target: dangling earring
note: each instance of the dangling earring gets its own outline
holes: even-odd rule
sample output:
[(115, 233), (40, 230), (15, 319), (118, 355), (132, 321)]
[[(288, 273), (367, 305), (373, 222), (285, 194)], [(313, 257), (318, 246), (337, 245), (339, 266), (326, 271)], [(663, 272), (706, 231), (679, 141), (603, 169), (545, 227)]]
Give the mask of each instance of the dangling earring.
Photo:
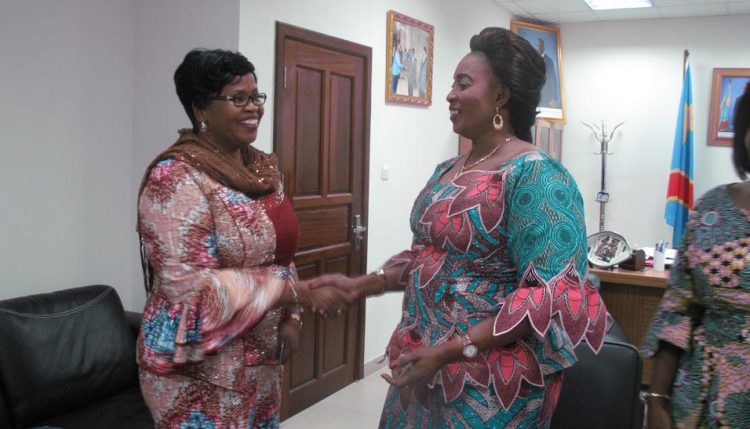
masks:
[(199, 129), (201, 133), (205, 133), (207, 130), (207, 125), (206, 123), (202, 121), (200, 124), (200, 129)]
[(494, 129), (498, 131), (502, 129), (504, 125), (504, 121), (502, 116), (500, 114), (500, 106), (496, 106), (495, 112), (496, 112), (492, 119), (493, 127)]

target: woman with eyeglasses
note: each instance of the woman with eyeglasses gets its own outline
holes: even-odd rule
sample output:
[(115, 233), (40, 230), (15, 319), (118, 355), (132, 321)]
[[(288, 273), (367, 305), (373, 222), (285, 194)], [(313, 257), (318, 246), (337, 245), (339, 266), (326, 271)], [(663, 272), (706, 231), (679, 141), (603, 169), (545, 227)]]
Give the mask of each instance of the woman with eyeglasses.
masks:
[(266, 94), (259, 92), (253, 65), (241, 54), (222, 50), (190, 50), (174, 74), (177, 93), (193, 128), (180, 130), (177, 141), (154, 159), (147, 169), (140, 188), (138, 206), (138, 226), (147, 297), (137, 351), (142, 391), (157, 427), (189, 427), (278, 428), (283, 364), (296, 347), (302, 322), (300, 314), (304, 306), (329, 311), (351, 302), (343, 292), (332, 288), (309, 290), (306, 283), (298, 281), (292, 260), (299, 240), (299, 226), (293, 207), (283, 191), (276, 157), (252, 147), (264, 112)]

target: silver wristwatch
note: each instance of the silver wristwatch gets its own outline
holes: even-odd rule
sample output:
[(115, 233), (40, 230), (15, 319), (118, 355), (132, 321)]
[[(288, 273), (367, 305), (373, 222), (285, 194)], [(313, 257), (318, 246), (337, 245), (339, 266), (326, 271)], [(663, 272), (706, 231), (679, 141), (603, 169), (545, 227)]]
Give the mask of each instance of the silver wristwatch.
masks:
[(467, 332), (461, 337), (463, 349), (463, 356), (470, 359), (475, 357), (478, 353), (478, 349), (476, 345), (472, 343), (472, 342)]

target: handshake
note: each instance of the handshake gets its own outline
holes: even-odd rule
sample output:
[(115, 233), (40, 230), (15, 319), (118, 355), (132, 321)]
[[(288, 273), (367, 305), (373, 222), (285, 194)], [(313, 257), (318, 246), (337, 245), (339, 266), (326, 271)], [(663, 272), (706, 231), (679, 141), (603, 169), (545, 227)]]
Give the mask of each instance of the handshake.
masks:
[[(372, 295), (384, 293), (387, 287), (388, 280), (385, 272), (381, 268), (378, 272), (353, 278), (338, 274), (327, 274), (316, 278), (287, 283), (288, 287), (284, 289), (279, 305), (292, 306), (302, 306), (323, 317), (336, 317), (342, 315), (350, 305), (362, 298)], [(279, 356), (280, 362), (286, 362), (292, 352), (297, 348), (299, 332), (302, 326), (302, 320), (298, 313), (293, 313), (288, 320), (279, 327), (279, 334), (281, 338)]]
[(368, 275), (352, 278), (339, 274), (327, 274), (322, 276), (308, 280), (300, 280), (291, 286), (293, 301), (316, 313), (326, 317), (335, 317), (344, 313), (349, 305), (366, 296), (367, 286), (373, 279), (373, 275)]

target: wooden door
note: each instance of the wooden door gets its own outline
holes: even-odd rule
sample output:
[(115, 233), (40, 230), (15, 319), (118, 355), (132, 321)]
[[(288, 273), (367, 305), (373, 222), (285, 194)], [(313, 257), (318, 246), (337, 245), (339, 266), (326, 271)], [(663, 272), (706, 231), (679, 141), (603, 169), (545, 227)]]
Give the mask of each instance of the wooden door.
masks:
[[(300, 221), (301, 233), (300, 247), (294, 259), (301, 279), (332, 272), (359, 275), (366, 269), (367, 232), (355, 234), (357, 222), (365, 228), (367, 224), (367, 210), (371, 57), (371, 48), (277, 22), (274, 144), (284, 176), (285, 190), (292, 200)], [(282, 403), (282, 418), (295, 414), (358, 379), (362, 378), (363, 368), (365, 304), (364, 300), (349, 307), (345, 315), (334, 319), (325, 319), (308, 312), (304, 314), (299, 349), (285, 369), (284, 396)]]

